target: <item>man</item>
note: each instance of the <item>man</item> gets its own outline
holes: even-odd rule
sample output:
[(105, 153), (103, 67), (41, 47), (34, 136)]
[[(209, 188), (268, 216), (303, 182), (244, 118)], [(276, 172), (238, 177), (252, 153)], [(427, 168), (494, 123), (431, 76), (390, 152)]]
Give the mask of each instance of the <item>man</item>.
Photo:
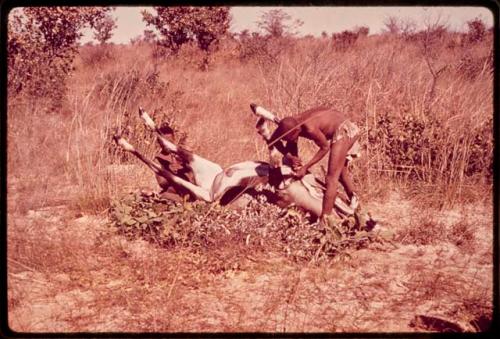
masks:
[[(269, 146), (273, 145), (280, 150), (287, 154), (286, 158), (292, 163), (296, 176), (300, 178), (304, 176), (310, 168), (318, 162), (330, 151), (328, 163), (328, 170), (326, 176), (326, 191), (323, 198), (321, 218), (327, 215), (331, 214), (337, 193), (338, 181), (342, 184), (351, 202), (351, 207), (356, 208), (357, 204), (357, 197), (355, 193), (351, 174), (348, 167), (349, 161), (359, 156), (360, 147), (357, 141), (359, 137), (359, 128), (341, 112), (325, 107), (319, 107), (305, 111), (295, 116), (282, 119), (270, 139)], [(313, 141), (320, 148), (308, 163), (302, 166), (298, 154), (297, 141), (299, 136)], [(286, 141), (286, 146), (282, 144), (281, 140)]]

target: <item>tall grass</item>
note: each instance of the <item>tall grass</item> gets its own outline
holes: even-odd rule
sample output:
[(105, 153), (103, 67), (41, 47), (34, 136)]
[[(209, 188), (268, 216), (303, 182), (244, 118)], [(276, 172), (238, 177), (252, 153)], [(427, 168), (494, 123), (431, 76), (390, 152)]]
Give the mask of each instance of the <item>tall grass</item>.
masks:
[[(355, 47), (339, 51), (332, 42), (316, 39), (304, 39), (291, 46), (277, 58), (274, 67), (260, 67), (266, 105), (284, 115), (289, 115), (317, 105), (330, 105), (349, 114), (363, 129), (362, 141), (366, 149), (356, 171), (361, 180), (360, 184), (364, 186), (389, 179), (411, 187), (420, 184), (424, 187), (431, 185), (440, 192), (440, 199), (448, 202), (463, 201), (465, 190), (471, 182), (471, 176), (491, 183), (492, 171), (492, 145), (493, 79), (490, 55), (491, 41), (486, 41), (482, 44), (460, 48), (451, 48), (446, 44), (433, 47), (432, 55), (426, 55), (419, 43), (390, 37), (374, 37), (358, 41)], [(435, 78), (430, 68), (444, 70)], [(309, 157), (313, 150), (308, 148)]]
[[(115, 165), (138, 164), (136, 160), (116, 149), (110, 139), (115, 132), (123, 133), (136, 147), (151, 157), (157, 148), (152, 134), (143, 127), (137, 115), (138, 106), (142, 106), (159, 122), (167, 121), (188, 136), (183, 142), (200, 154), (225, 166), (249, 159), (267, 159), (265, 147), (256, 137), (248, 103), (256, 102), (284, 117), (318, 105), (330, 105), (350, 115), (362, 128), (363, 157), (353, 166), (360, 190), (376, 196), (387, 181), (410, 187), (431, 187), (440, 200), (463, 201), (465, 188), (481, 182), (483, 192), (491, 191), (492, 128), (493, 94), (491, 66), (488, 61), (492, 40), (465, 47), (437, 46), (430, 61), (434, 67), (448, 66), (434, 82), (418, 43), (385, 36), (361, 38), (351, 47), (339, 50), (330, 39), (302, 38), (288, 41), (274, 59), (260, 59), (258, 55), (239, 61), (234, 44), (212, 56), (212, 64), (206, 72), (198, 69), (197, 54), (187, 49), (177, 58), (166, 58), (156, 53), (154, 47), (144, 43), (122, 46), (83, 46), (75, 63), (76, 70), (70, 79), (64, 107), (58, 112), (47, 112), (49, 106), (39, 99), (9, 98), (8, 165), (9, 179), (18, 178), (26, 187), (27, 209), (37, 201), (53, 200), (59, 194), (55, 186), (75, 185), (71, 195), (65, 195), (77, 208), (96, 212), (107, 207), (110, 198), (127, 187), (151, 184), (152, 174), (141, 167), (124, 167), (126, 172), (117, 172)], [(303, 158), (311, 157), (316, 148), (308, 142), (300, 141)]]

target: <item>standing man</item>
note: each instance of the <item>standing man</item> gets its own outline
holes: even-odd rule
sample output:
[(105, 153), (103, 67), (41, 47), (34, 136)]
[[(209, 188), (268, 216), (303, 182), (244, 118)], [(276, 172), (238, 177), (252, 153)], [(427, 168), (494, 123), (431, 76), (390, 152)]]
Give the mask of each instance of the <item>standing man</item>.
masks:
[[(295, 116), (282, 119), (270, 139), (269, 144), (285, 150), (288, 158), (292, 163), (297, 177), (302, 178), (309, 169), (324, 157), (330, 151), (328, 163), (328, 170), (326, 176), (326, 190), (323, 200), (321, 217), (331, 214), (337, 193), (338, 181), (342, 184), (350, 200), (351, 207), (356, 208), (358, 203), (357, 197), (354, 191), (352, 176), (348, 167), (349, 161), (359, 156), (360, 149), (358, 141), (359, 135), (359, 128), (342, 113), (333, 109), (325, 107), (318, 107), (301, 113)], [(302, 166), (298, 156), (297, 141), (299, 136), (313, 141), (320, 148), (308, 163)], [(282, 145), (282, 140), (286, 141), (286, 145)]]

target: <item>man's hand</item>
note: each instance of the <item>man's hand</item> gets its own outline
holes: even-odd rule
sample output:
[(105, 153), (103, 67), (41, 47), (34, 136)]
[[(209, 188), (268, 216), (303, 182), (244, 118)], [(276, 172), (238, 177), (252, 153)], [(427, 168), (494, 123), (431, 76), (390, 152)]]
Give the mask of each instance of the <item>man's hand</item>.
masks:
[(271, 167), (275, 168), (280, 166), (281, 164), (281, 160), (280, 153), (274, 148), (272, 148), (270, 152), (270, 161)]
[(304, 177), (305, 176), (307, 172), (307, 168), (302, 166), (300, 167), (299, 168), (295, 170), (295, 177), (300, 178)]
[(286, 156), (291, 163), (292, 164), (292, 168), (295, 170), (301, 167), (302, 166), (302, 162), (299, 157), (291, 155), (292, 154), (287, 154)]

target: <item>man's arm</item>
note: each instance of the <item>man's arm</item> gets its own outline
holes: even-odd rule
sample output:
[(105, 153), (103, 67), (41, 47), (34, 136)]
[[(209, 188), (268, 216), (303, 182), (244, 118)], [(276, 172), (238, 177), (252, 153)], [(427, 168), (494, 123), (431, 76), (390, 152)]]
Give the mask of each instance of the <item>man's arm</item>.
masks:
[(315, 144), (320, 148), (317, 152), (309, 162), (296, 171), (296, 175), (299, 177), (303, 177), (306, 174), (307, 170), (318, 162), (328, 153), (330, 147), (328, 140), (323, 133), (319, 130), (312, 131), (308, 131), (307, 138), (315, 142)]
[(286, 146), (285, 144), (284, 146), (281, 140), (277, 142), (270, 148), (275, 148), (283, 155), (285, 159), (287, 159), (294, 169), (301, 166), (301, 161), (299, 157), (298, 156), (298, 147), (296, 142), (286, 142)]

